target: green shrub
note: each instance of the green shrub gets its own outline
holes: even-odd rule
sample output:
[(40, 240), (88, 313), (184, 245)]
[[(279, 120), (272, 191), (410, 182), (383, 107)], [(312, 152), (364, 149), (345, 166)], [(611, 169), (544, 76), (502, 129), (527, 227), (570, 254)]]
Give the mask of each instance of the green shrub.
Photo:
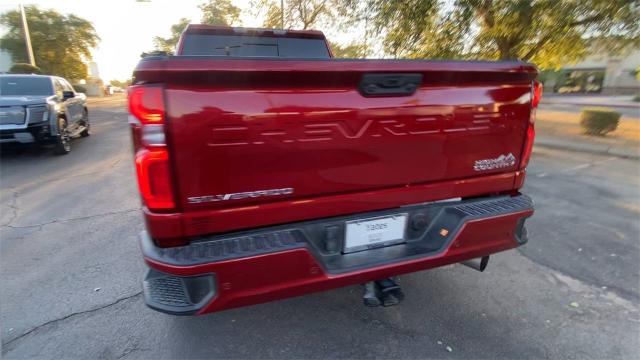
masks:
[(636, 95), (635, 95), (633, 99), (631, 100), (635, 102), (640, 102), (640, 94)]
[(42, 72), (40, 68), (36, 66), (34, 66), (28, 63), (14, 63), (9, 70), (9, 73), (14, 74), (41, 74)]
[(586, 134), (599, 136), (603, 136), (615, 130), (619, 124), (620, 114), (612, 109), (606, 108), (584, 108), (582, 110), (580, 123)]

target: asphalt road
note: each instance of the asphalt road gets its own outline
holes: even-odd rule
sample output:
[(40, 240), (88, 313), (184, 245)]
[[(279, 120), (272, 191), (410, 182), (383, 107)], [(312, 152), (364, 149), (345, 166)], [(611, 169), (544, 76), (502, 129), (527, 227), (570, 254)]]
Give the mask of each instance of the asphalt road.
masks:
[(640, 213), (640, 162), (618, 158), (536, 149), (525, 190), (536, 200), (537, 212), (529, 222), (530, 242), (526, 247), (493, 256), (487, 271), (481, 273), (456, 265), (400, 277), (407, 298), (401, 305), (390, 308), (367, 308), (361, 305), (361, 288), (351, 287), (199, 317), (172, 317), (145, 308), (139, 288), (144, 269), (135, 235), (143, 228), (136, 191), (124, 102), (117, 98), (96, 103), (90, 108), (94, 135), (74, 141), (72, 153), (59, 158), (32, 148), (18, 151), (3, 149), (0, 165), (0, 330), (3, 358), (477, 358), (637, 358), (640, 345)]

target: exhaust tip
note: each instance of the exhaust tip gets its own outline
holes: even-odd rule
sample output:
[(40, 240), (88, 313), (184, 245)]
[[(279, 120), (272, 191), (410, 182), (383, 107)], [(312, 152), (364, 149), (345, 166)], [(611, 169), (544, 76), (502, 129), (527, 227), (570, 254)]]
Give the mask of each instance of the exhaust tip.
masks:
[(463, 262), (461, 262), (461, 264), (471, 268), (478, 271), (483, 272), (486, 268), (488, 264), (489, 260), (489, 256), (483, 256), (485, 257), (471, 259)]

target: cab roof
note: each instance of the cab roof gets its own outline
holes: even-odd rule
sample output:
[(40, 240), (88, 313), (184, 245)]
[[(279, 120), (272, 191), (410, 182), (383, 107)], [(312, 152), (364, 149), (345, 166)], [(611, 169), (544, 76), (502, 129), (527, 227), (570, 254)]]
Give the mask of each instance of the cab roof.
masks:
[(277, 29), (255, 28), (237, 27), (219, 26), (196, 24), (189, 24), (184, 31), (182, 35), (189, 34), (203, 34), (226, 35), (253, 35), (269, 37), (287, 37), (320, 39), (325, 40), (325, 36), (321, 31), (313, 30), (289, 30)]

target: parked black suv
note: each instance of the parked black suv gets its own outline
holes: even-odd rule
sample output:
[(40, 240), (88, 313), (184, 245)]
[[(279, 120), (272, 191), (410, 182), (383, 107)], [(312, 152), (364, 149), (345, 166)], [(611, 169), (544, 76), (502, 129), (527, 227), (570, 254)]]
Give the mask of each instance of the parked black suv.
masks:
[(55, 154), (66, 154), (70, 152), (70, 139), (79, 136), (88, 137), (90, 126), (86, 104), (86, 96), (81, 93), (76, 93), (72, 86), (63, 78), (53, 76), (33, 75), (0, 75), (0, 143), (32, 143), (53, 144)]

